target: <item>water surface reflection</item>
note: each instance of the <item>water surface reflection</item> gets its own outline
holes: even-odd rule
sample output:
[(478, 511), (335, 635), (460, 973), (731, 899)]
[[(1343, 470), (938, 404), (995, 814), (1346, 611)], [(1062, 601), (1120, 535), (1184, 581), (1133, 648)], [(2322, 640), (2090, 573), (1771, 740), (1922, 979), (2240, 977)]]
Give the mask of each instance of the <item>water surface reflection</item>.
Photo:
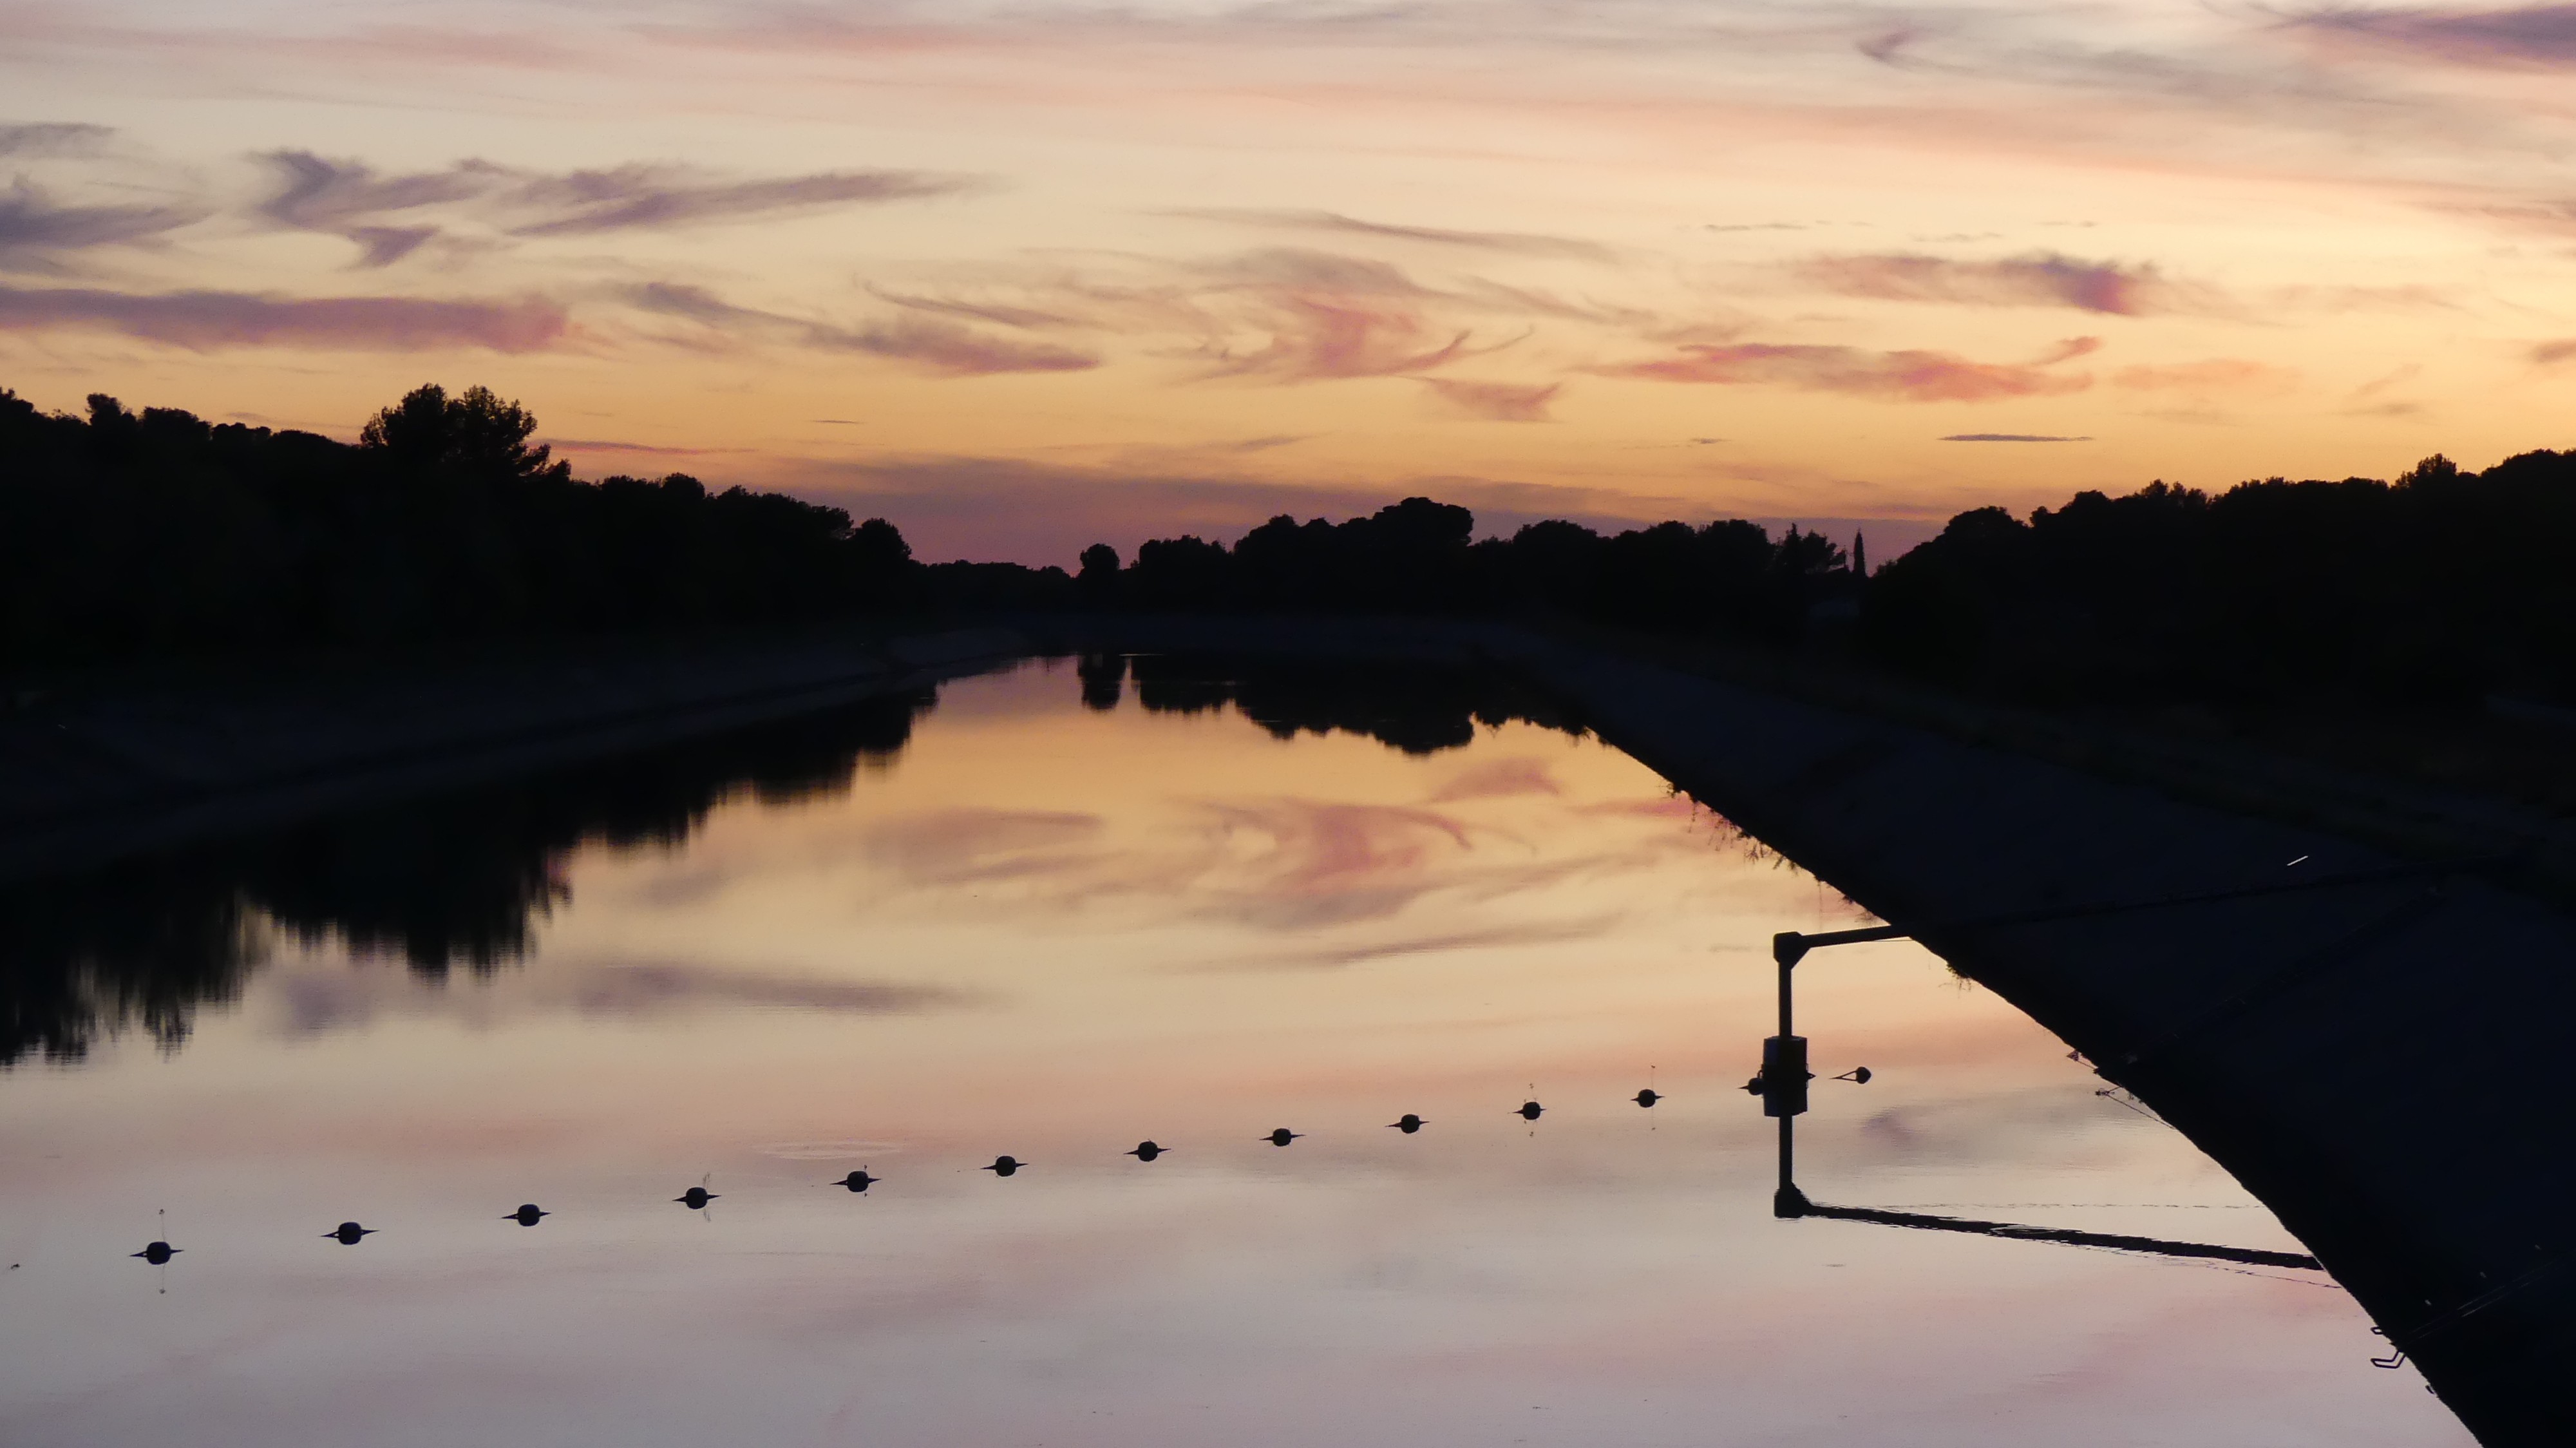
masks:
[[(1741, 1088), (1773, 1016), (1769, 934), (1845, 921), (1835, 897), (1539, 709), (1427, 683), (1423, 710), (1203, 663), (1090, 660), (958, 682), (869, 770), (846, 739), (747, 788), (753, 761), (591, 787), (551, 781), (435, 807), (444, 824), (342, 822), (205, 867), (10, 907), (51, 913), (60, 960), (122, 951), (139, 995), (199, 1005), (185, 1050), (81, 1026), (87, 1056), (0, 1075), (0, 1321), (0, 1439), (33, 1444), (863, 1443), (873, 1445), (1435, 1443), (1981, 1445), (2466, 1442), (2409, 1374), (2374, 1372), (2366, 1321), (2313, 1274), (1818, 1217), (1774, 1220), (1771, 1129)], [(1798, 1007), (1822, 1076), (1867, 1061), (1869, 1085), (1820, 1080), (1800, 1137), (1801, 1181), (1822, 1200), (2087, 1233), (2297, 1251), (2263, 1211), (2171, 1131), (2108, 1100), (2055, 1040), (1902, 942), (1807, 966)], [(163, 1235), (186, 1253), (153, 1269), (125, 1255)], [(460, 841), (501, 841), (480, 863), (428, 863)], [(315, 1239), (334, 1220), (366, 1223), (363, 1251)], [(548, 1213), (533, 1231), (499, 1219), (522, 1201)], [(267, 954), (208, 949), (248, 929)]]

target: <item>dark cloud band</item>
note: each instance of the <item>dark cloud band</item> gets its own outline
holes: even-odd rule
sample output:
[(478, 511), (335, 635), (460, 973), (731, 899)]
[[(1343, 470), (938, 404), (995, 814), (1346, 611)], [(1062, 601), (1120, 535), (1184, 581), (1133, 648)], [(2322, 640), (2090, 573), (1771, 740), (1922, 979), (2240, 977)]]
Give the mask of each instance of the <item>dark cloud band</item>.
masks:
[(564, 336), (568, 319), (560, 306), (539, 297), (512, 300), (432, 299), (379, 296), (288, 298), (236, 292), (196, 290), (141, 294), (82, 288), (32, 289), (0, 287), (0, 331), (101, 330), (197, 350), (260, 346), (295, 346), (330, 350), (417, 351), (470, 347), (508, 353), (534, 352), (552, 346)]

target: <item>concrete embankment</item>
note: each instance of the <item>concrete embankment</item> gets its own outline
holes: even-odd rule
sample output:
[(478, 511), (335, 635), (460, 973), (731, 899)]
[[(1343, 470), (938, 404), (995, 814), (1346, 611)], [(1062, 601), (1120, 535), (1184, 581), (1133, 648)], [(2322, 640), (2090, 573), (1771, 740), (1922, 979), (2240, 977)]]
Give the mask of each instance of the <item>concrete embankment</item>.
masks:
[[(1919, 939), (2059, 1035), (2233, 1172), (2328, 1266), (2487, 1445), (2576, 1444), (2576, 1275), (2567, 1264), (2576, 1139), (2553, 1089), (2576, 1041), (2576, 920), (2470, 874), (2422, 870), (2337, 836), (2226, 814), (2024, 757), (1634, 664), (1533, 647), (1517, 660), (1576, 703), (1603, 736)], [(1799, 968), (1831, 970), (1830, 953)]]
[[(2576, 1198), (2576, 1136), (2553, 1089), (2576, 1041), (2576, 919), (2465, 869), (2428, 868), (2334, 833), (2198, 805), (2152, 789), (1864, 714), (1844, 712), (1503, 630), (1430, 626), (1135, 623), (1064, 639), (1067, 644), (1146, 650), (1239, 648), (1327, 656), (1493, 661), (1526, 673), (1572, 705), (1602, 736), (1926, 944), (2058, 1034), (2236, 1175), (2329, 1267), (2486, 1445), (2576, 1444), (2576, 1272), (2568, 1267), (2569, 1203)], [(1832, 970), (1829, 951), (1799, 969)]]
[(914, 690), (1028, 651), (1028, 640), (1005, 628), (979, 628), (881, 638), (751, 638), (585, 650), (555, 657), (488, 660), (366, 676), (306, 674), (275, 681), (118, 689), (0, 717), (0, 880), (51, 874), (146, 851), (294, 821), (341, 809), (635, 751)]

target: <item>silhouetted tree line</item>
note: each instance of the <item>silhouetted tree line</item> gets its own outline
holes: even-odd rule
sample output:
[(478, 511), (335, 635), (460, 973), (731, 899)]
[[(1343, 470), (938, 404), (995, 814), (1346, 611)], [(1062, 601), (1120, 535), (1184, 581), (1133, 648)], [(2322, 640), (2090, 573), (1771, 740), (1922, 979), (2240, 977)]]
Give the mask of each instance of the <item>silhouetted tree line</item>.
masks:
[(1137, 703), (1147, 711), (1189, 714), (1222, 710), (1229, 705), (1277, 739), (1344, 732), (1369, 738), (1408, 754), (1425, 755), (1472, 743), (1476, 727), (1523, 721), (1581, 736), (1587, 729), (1561, 701), (1534, 688), (1516, 672), (1491, 668), (1450, 668), (1270, 657), (1229, 657), (1189, 654), (1094, 655), (1082, 656), (1078, 666), (1085, 704), (1097, 711), (1115, 709), (1132, 678)]
[(137, 1025), (171, 1048), (186, 1038), (199, 1005), (235, 999), (276, 935), (313, 945), (337, 939), (356, 952), (402, 959), (414, 973), (435, 978), (459, 967), (484, 975), (523, 957), (536, 926), (567, 894), (561, 862), (586, 842), (628, 847), (680, 844), (718, 803), (743, 793), (772, 804), (846, 792), (861, 766), (893, 758), (937, 696), (926, 688), (808, 717), (495, 786), (403, 802), (75, 876), (0, 891), (0, 1067), (34, 1055), (77, 1059), (104, 1035)]
[(2576, 690), (2576, 454), (2539, 451), (2469, 474), (2437, 454), (2394, 481), (2248, 481), (2216, 495), (2159, 483), (2118, 498), (2091, 491), (2020, 521), (1997, 507), (1959, 514), (1939, 536), (1878, 571), (1868, 586), (1860, 629), (1864, 649), (1876, 660), (1937, 681), (2048, 702), (2205, 702), (2362, 701), (2407, 705), (2451, 703), (2498, 691), (2566, 699)]
[(1086, 549), (1074, 585), (1088, 606), (1166, 611), (1413, 613), (1491, 616), (1562, 615), (1633, 627), (1788, 643), (1802, 637), (1816, 605), (1850, 597), (1858, 583), (1841, 548), (1822, 535), (1792, 528), (1776, 539), (1757, 524), (1734, 519), (1697, 526), (1675, 521), (1606, 536), (1573, 522), (1554, 520), (1527, 524), (1508, 538), (1474, 540), (1471, 511), (1416, 496), (1343, 523), (1276, 517), (1229, 546), (1188, 536), (1145, 542), (1126, 566), (1107, 544)]
[(878, 518), (855, 524), (843, 510), (738, 487), (713, 492), (688, 475), (581, 482), (530, 438), (537, 420), (480, 386), (454, 396), (428, 385), (376, 415), (353, 447), (307, 432), (208, 422), (180, 409), (129, 410), (112, 396), (92, 395), (86, 417), (47, 414), (0, 388), (0, 664), (77, 662), (276, 645), (359, 644), (544, 632), (741, 624), (977, 599), (978, 576), (916, 568), (898, 529)]

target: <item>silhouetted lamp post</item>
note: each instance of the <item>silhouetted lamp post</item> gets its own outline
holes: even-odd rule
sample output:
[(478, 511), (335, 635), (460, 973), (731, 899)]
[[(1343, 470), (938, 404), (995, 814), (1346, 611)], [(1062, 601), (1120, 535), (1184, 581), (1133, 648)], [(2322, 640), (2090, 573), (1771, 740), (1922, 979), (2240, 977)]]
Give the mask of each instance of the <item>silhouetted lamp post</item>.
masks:
[[(1764, 1115), (1778, 1119), (1778, 1174), (1773, 1203), (1774, 1217), (1793, 1218), (1805, 1215), (1810, 1205), (1794, 1183), (1794, 1118), (1808, 1109), (1808, 1084), (1814, 1077), (1808, 1067), (1807, 1040), (1793, 1032), (1793, 970), (1807, 953), (1818, 947), (1906, 938), (1907, 931), (1893, 925), (1808, 935), (1797, 932), (1782, 932), (1774, 935), (1773, 953), (1777, 968), (1777, 1033), (1764, 1041), (1762, 1068), (1745, 1089), (1763, 1099)], [(1835, 1078), (1864, 1083), (1870, 1078), (1865, 1067)]]

